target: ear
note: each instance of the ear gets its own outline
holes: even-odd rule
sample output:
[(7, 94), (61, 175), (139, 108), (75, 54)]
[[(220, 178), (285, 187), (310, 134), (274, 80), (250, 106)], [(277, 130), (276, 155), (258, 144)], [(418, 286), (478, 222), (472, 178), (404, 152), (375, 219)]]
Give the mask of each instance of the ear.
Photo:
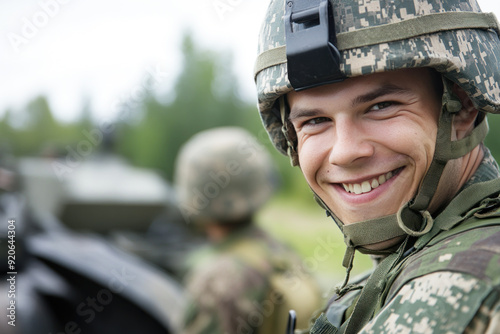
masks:
[(478, 114), (478, 110), (474, 106), (472, 101), (467, 94), (461, 87), (454, 83), (453, 92), (460, 100), (462, 104), (462, 109), (454, 116), (453, 123), (454, 129), (456, 133), (457, 139), (461, 139), (465, 137), (474, 127), (475, 120)]

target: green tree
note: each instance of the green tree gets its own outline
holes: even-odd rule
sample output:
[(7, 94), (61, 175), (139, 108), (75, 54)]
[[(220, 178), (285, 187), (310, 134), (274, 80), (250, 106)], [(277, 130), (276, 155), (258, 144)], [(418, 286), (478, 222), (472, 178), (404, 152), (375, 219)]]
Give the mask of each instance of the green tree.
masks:
[(173, 92), (169, 92), (175, 97), (165, 104), (160, 102), (164, 98), (150, 94), (145, 98), (141, 106), (142, 116), (137, 124), (122, 125), (120, 150), (135, 164), (160, 170), (167, 179), (171, 180), (173, 175), (175, 159), (181, 145), (197, 132), (216, 126), (236, 125), (255, 129), (259, 121), (255, 109), (247, 102), (239, 98), (237, 81), (233, 73), (228, 70), (231, 60), (229, 56), (218, 54), (198, 48), (194, 43), (190, 35), (186, 35), (183, 41), (182, 48), (184, 62)]
[(497, 161), (500, 161), (500, 115), (488, 115), (488, 121), (490, 129), (485, 141), (486, 146), (490, 149), (493, 155)]

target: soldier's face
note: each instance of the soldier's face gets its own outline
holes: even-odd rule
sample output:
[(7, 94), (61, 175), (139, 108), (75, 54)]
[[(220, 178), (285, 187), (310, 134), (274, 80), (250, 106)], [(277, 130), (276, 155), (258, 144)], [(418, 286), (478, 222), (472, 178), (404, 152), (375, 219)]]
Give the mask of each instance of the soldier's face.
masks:
[(347, 79), (342, 82), (318, 87), (299, 92), (290, 92), (287, 97), (290, 108), (290, 119), (297, 133), (300, 166), (307, 181), (314, 191), (345, 224), (376, 218), (395, 213), (400, 207), (414, 196), (432, 160), (435, 148), (438, 118), (441, 107), (441, 94), (437, 91), (430, 69), (408, 69)]

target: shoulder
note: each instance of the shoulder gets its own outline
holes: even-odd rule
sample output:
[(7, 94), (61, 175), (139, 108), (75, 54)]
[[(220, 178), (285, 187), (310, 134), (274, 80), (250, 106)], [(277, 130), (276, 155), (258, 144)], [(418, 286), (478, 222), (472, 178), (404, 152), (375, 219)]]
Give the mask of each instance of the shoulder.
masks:
[(474, 225), (470, 228), (447, 233), (431, 242), (422, 250), (412, 255), (406, 260), (402, 269), (391, 285), (386, 303), (380, 312), (367, 327), (366, 333), (384, 331), (394, 329), (415, 331), (419, 328), (434, 328), (436, 332), (449, 332), (460, 333), (473, 328), (483, 328), (500, 316), (500, 246), (500, 225)]
[(188, 306), (185, 310), (184, 323), (184, 333), (236, 333), (242, 319), (246, 319), (246, 315), (255, 309), (255, 305), (263, 299), (268, 289), (266, 278), (256, 269), (243, 263), (236, 257), (232, 255), (221, 255), (215, 259), (197, 267), (189, 274), (186, 284), (186, 288), (189, 298)]
[[(415, 332), (432, 327), (435, 333), (463, 333), (466, 329), (479, 328), (486, 328), (499, 314), (498, 306), (500, 297), (498, 289), (487, 282), (471, 275), (449, 271), (441, 271), (428, 274), (414, 279), (402, 286), (398, 292), (384, 307), (381, 311), (364, 329), (363, 333), (398, 332)], [(478, 327), (479, 322), (483, 327)]]
[(219, 299), (228, 299), (241, 297), (249, 293), (254, 294), (265, 288), (266, 282), (265, 276), (255, 268), (250, 266), (234, 255), (221, 255), (211, 261), (201, 264), (189, 274), (186, 285), (190, 295), (196, 298), (206, 298), (215, 296)]
[(410, 280), (432, 273), (445, 271), (450, 272), (462, 273), (484, 281), (492, 285), (496, 285), (500, 284), (500, 240), (500, 225), (492, 225), (480, 226), (472, 225), (471, 228), (462, 230), (445, 232), (435, 240), (431, 241), (428, 245), (421, 250), (409, 256), (405, 261), (402, 269), (392, 285), (390, 295), (396, 293), (398, 289)]

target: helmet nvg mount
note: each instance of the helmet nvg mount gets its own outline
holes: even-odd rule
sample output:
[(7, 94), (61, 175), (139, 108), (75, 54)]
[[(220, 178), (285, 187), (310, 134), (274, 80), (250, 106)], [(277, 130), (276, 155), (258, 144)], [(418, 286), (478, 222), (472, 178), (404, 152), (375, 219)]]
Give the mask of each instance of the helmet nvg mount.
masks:
[(275, 173), (270, 155), (265, 149), (252, 135), (242, 128), (234, 127), (222, 127), (203, 131), (195, 135), (182, 147), (176, 162), (176, 174), (174, 178), (180, 210), (186, 220), (198, 223), (212, 222), (223, 223), (237, 223), (248, 218), (262, 206), (270, 197), (275, 189)]
[[(434, 159), (415, 198), (393, 215), (369, 221), (345, 225), (331, 212), (334, 219), (345, 235), (347, 246), (371, 253), (362, 246), (394, 238), (399, 235), (421, 235), (429, 231), (433, 223), (427, 208), (446, 162), (468, 153), (483, 140), (487, 132), (487, 124), (485, 118), (465, 140), (451, 142), (451, 115), (461, 110), (461, 104), (451, 90), (452, 84), (457, 84), (467, 93), (477, 110), (483, 113), (500, 113), (500, 30), (495, 16), (490, 13), (482, 13), (476, 0), (359, 1), (355, 0), (271, 0), (259, 37), (258, 56), (255, 67), (255, 78), (262, 121), (275, 147), (281, 152), (289, 155), (294, 165), (298, 164), (295, 133), (287, 118), (288, 110), (283, 98), (287, 93), (335, 82), (362, 75), (407, 68), (431, 67), (442, 75), (444, 86), (442, 107)], [(383, 224), (387, 234), (381, 235), (380, 228)], [(317, 200), (329, 211), (322, 199)]]

